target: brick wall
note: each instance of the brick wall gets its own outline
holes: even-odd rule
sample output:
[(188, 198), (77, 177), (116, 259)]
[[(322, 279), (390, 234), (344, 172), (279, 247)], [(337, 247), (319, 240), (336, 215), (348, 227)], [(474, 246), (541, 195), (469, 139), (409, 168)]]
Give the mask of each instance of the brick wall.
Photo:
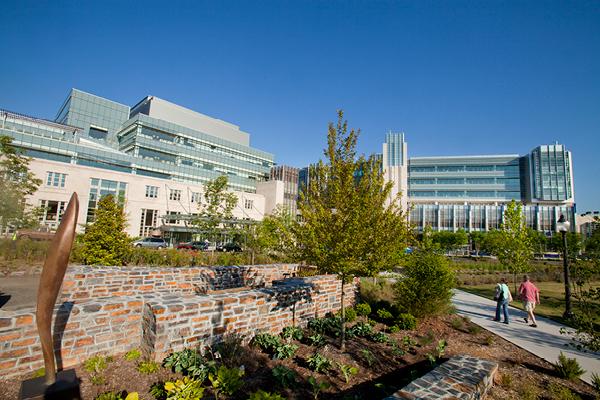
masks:
[[(58, 368), (66, 368), (80, 363), (96, 354), (109, 355), (120, 354), (134, 348), (142, 348), (158, 360), (172, 350), (177, 350), (187, 345), (208, 344), (220, 339), (224, 333), (235, 332), (250, 337), (257, 331), (277, 332), (293, 323), (302, 326), (311, 318), (339, 310), (341, 299), (341, 282), (331, 275), (280, 280), (285, 275), (294, 273), (296, 265), (286, 265), (281, 268), (276, 266), (220, 267), (211, 272), (209, 268), (133, 268), (128, 271), (122, 268), (104, 268), (76, 267), (69, 269), (63, 288), (63, 298), (67, 300), (59, 302), (54, 312), (53, 329)], [(31, 308), (17, 311), (0, 311), (0, 378), (17, 376), (43, 367), (43, 359), (35, 322), (35, 310)], [(218, 290), (228, 286), (234, 288), (229, 292), (198, 294), (188, 286), (195, 279), (206, 284), (207, 290)], [(356, 285), (346, 285), (346, 304), (351, 305), (354, 300)], [(240, 284), (246, 286), (255, 285), (253, 289), (234, 289)], [(213, 280), (201, 281), (207, 276)]]
[[(145, 353), (157, 360), (161, 360), (172, 351), (177, 351), (189, 346), (203, 346), (219, 341), (224, 334), (236, 333), (250, 338), (257, 332), (263, 331), (277, 333), (289, 325), (305, 326), (309, 319), (323, 316), (327, 313), (339, 311), (341, 303), (341, 283), (333, 274), (313, 277), (293, 279), (276, 284), (269, 288), (256, 289), (235, 293), (224, 293), (190, 297), (175, 296), (167, 294), (155, 294), (146, 298), (144, 313), (142, 347)], [(345, 305), (353, 305), (355, 296), (356, 285), (346, 285)]]
[(104, 297), (142, 295), (148, 293), (164, 292), (186, 294), (204, 293), (208, 291), (229, 289), (247, 286), (252, 287), (269, 286), (272, 281), (295, 275), (298, 268), (298, 264), (276, 264), (269, 265), (234, 266), (222, 267), (188, 267), (168, 268), (146, 267), (110, 267), (70, 266), (65, 275), (62, 290), (61, 301), (68, 301), (79, 302), (83, 300)]
[[(78, 364), (96, 354), (118, 354), (139, 346), (142, 331), (141, 327), (143, 300), (130, 297), (117, 297), (111, 299), (93, 300), (78, 304), (72, 303), (63, 303), (55, 308), (53, 324), (54, 347), (58, 368), (65, 368)], [(44, 366), (40, 343), (35, 322), (35, 310), (25, 310), (9, 312), (4, 311), (0, 313), (0, 376), (6, 377), (17, 376)]]

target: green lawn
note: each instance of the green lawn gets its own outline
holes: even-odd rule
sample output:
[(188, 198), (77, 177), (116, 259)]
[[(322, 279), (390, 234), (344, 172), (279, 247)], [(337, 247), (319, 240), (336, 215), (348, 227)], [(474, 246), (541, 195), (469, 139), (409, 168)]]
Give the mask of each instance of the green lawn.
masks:
[[(540, 302), (535, 311), (536, 315), (544, 316), (561, 323), (566, 324), (562, 317), (565, 308), (564, 303), (564, 284), (557, 282), (542, 282), (535, 283), (540, 291)], [(483, 284), (485, 285), (461, 286), (459, 289), (491, 299), (493, 298), (495, 289), (495, 284)], [(521, 301), (516, 298), (514, 291), (514, 285), (509, 283), (515, 301), (511, 302), (511, 306), (523, 310), (523, 305)], [(600, 315), (600, 304), (597, 303), (597, 311), (596, 315)], [(593, 282), (593, 286), (600, 286), (600, 282)], [(573, 298), (572, 303), (576, 308), (576, 302)]]

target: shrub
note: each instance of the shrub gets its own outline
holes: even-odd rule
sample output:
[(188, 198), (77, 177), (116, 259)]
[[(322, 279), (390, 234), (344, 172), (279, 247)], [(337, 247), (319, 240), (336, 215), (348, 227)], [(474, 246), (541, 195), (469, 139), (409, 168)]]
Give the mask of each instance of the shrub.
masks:
[(330, 336), (335, 337), (339, 336), (341, 333), (342, 324), (341, 317), (330, 314), (324, 318), (314, 318), (308, 322), (308, 328), (314, 332), (322, 334), (326, 334)]
[(149, 374), (156, 373), (159, 369), (159, 364), (153, 361), (143, 361), (138, 364), (137, 369), (140, 373)]
[(371, 308), (369, 304), (367, 303), (360, 303), (355, 306), (355, 310), (358, 315), (363, 316), (367, 316), (371, 314)]
[(482, 330), (483, 329), (479, 326), (475, 324), (470, 324), (468, 327), (468, 332), (471, 334), (479, 334)]
[(253, 393), (249, 396), (248, 400), (286, 400), (282, 396), (276, 393), (274, 393), (266, 392), (262, 390), (258, 390), (257, 392)]
[(387, 325), (388, 325), (392, 322), (393, 318), (393, 314), (385, 308), (382, 308), (377, 310), (377, 316), (379, 321)]
[(164, 388), (167, 393), (167, 400), (193, 400), (202, 398), (205, 390), (202, 386), (202, 382), (196, 379), (185, 377), (181, 380), (177, 380), (174, 382), (169, 381), (164, 384)]
[(136, 349), (133, 349), (126, 353), (124, 357), (127, 361), (134, 361), (141, 357), (141, 353), (140, 350)]
[(381, 280), (375, 283), (371, 279), (363, 278), (360, 283), (360, 298), (372, 307), (379, 303), (379, 307), (394, 303), (395, 295), (393, 286), (388, 280)]
[(301, 328), (293, 326), (289, 326), (284, 328), (281, 334), (284, 339), (292, 340), (290, 339), (292, 339), (300, 341), (303, 337), (303, 331)]
[(219, 368), (216, 373), (209, 374), (209, 379), (211, 382), (216, 399), (218, 399), (220, 394), (222, 393), (230, 396), (242, 387), (243, 383), (242, 377), (244, 374), (244, 368), (228, 368), (222, 365)]
[(324, 336), (318, 333), (315, 333), (315, 334), (308, 337), (308, 343), (313, 346), (320, 347), (324, 346), (326, 342), (326, 341)]
[[(357, 317), (357, 313), (355, 309), (354, 311), (354, 308), (348, 308), (346, 309), (345, 310), (345, 321), (349, 323), (351, 323), (355, 321)], [(340, 315), (341, 318), (341, 312), (339, 315)]]
[(391, 326), (389, 331), (391, 332), (389, 333), (397, 333), (401, 331), (401, 328), (397, 325), (393, 325), (394, 326)]
[(90, 265), (124, 265), (131, 249), (130, 240), (125, 230), (126, 224), (126, 219), (121, 202), (110, 194), (101, 197), (96, 210), (94, 222), (86, 227), (85, 233), (82, 238), (82, 246), (80, 254), (84, 263)]
[(416, 329), (417, 325), (417, 320), (412, 314), (406, 313), (403, 313), (399, 314), (396, 320), (396, 324), (400, 329), (405, 330), (412, 330)]
[(592, 383), (595, 388), (599, 393), (600, 391), (600, 375), (599, 375), (596, 373), (592, 373), (591, 378)]
[(328, 370), (331, 366), (331, 361), (324, 356), (319, 353), (315, 353), (307, 359), (308, 366), (312, 370), (319, 373)]
[(538, 400), (540, 397), (540, 391), (538, 387), (527, 384), (522, 386), (519, 391), (519, 395), (521, 400)]
[(554, 365), (555, 370), (560, 377), (571, 380), (575, 380), (586, 372), (580, 366), (576, 358), (568, 358), (561, 352), (559, 356), (558, 360)]
[(434, 315), (444, 311), (449, 307), (452, 294), (451, 290), (455, 285), (455, 277), (445, 256), (432, 251), (420, 250), (410, 256), (404, 271), (405, 278), (395, 283), (396, 303), (401, 311), (407, 312), (418, 318), (430, 315)]
[(105, 384), (106, 381), (104, 377), (100, 375), (95, 374), (91, 376), (90, 377), (90, 382), (94, 385), (101, 385)]
[(222, 362), (228, 366), (239, 365), (239, 360), (248, 350), (243, 344), (244, 337), (241, 335), (232, 333), (224, 335), (221, 341), (215, 344), (212, 348), (213, 354), (213, 358), (216, 358), (217, 352), (220, 357)]
[(282, 365), (276, 365), (272, 370), (272, 374), (274, 378), (281, 386), (285, 388), (290, 387), (296, 384), (297, 380), (297, 375), (295, 371)]
[(451, 327), (457, 330), (461, 330), (462, 326), (463, 326), (463, 322), (461, 318), (453, 318), (451, 321)]
[(581, 397), (574, 393), (567, 387), (552, 382), (548, 386), (548, 390), (551, 395), (551, 399), (556, 400), (581, 400)]

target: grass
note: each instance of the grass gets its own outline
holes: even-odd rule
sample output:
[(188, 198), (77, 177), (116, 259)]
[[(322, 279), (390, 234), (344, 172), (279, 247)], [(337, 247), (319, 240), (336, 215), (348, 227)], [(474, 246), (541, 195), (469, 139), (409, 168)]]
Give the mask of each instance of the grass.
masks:
[[(565, 309), (564, 294), (564, 284), (559, 282), (535, 282), (536, 285), (540, 291), (540, 304), (536, 305), (535, 314), (537, 315), (549, 318), (558, 322), (568, 325), (566, 321), (561, 317)], [(484, 285), (462, 286), (459, 289), (490, 299), (493, 299), (495, 289), (495, 285), (486, 284)], [(514, 293), (513, 293), (514, 300), (510, 306), (524, 311), (523, 302), (517, 299)], [(512, 283), (508, 283), (512, 292), (514, 292), (514, 287)], [(600, 282), (593, 282), (593, 287), (600, 286)], [(600, 302), (598, 304), (598, 315), (600, 315)], [(576, 302), (574, 302), (574, 307), (576, 307)]]

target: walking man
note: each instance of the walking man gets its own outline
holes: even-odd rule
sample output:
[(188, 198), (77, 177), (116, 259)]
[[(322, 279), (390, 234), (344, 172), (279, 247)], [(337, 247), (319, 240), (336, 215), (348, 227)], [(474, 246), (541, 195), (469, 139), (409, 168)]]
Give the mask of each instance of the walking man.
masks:
[(534, 313), (535, 306), (540, 303), (539, 296), (539, 290), (530, 280), (528, 275), (524, 275), (523, 280), (519, 288), (519, 294), (520, 298), (523, 302), (525, 310), (527, 313), (527, 317), (524, 318), (526, 324), (530, 319), (532, 323), (530, 326), (535, 328), (537, 326)]

